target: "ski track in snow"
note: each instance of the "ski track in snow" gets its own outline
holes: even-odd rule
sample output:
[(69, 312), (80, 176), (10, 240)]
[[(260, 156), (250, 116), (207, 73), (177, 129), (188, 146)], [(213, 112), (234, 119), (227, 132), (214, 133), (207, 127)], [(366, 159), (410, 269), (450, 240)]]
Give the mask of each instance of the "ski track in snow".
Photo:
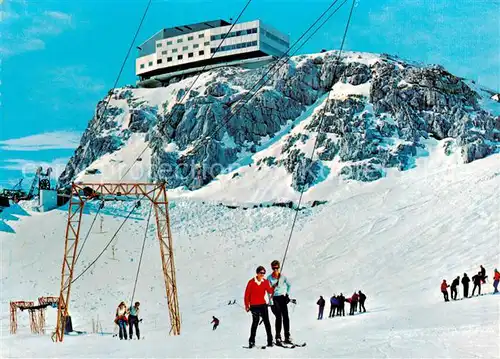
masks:
[[(244, 287), (258, 265), (269, 267), (270, 260), (282, 258), (294, 212), (285, 208), (230, 209), (196, 199), (173, 198), (170, 212), (175, 252), (183, 334), (177, 338), (168, 336), (169, 324), (158, 244), (152, 226), (147, 241), (135, 299), (141, 301), (141, 332), (146, 340), (123, 342), (110, 336), (90, 335), (75, 337), (65, 336), (64, 343), (52, 343), (49, 336), (55, 325), (56, 310), (47, 308), (47, 335), (30, 335), (27, 313), (18, 312), (19, 334), (9, 335), (9, 300), (35, 300), (40, 296), (58, 296), (67, 208), (42, 214), (33, 212), (9, 223), (16, 235), (0, 232), (2, 262), (1, 283), (1, 357), (23, 358), (30, 357), (85, 358), (110, 357), (236, 357), (435, 358), (499, 358), (499, 296), (487, 295), (444, 304), (439, 288), (442, 278), (451, 279), (466, 272), (471, 278), (481, 263), (486, 267), (490, 280), (493, 268), (500, 267), (500, 200), (498, 196), (500, 185), (500, 155), (495, 155), (469, 164), (433, 170), (424, 174), (418, 170), (366, 184), (347, 182), (337, 186), (328, 203), (299, 213), (284, 269), (292, 284), (291, 295), (299, 304), (289, 306), (292, 336), (298, 342), (307, 341), (307, 347), (292, 349), (246, 350), (240, 347), (247, 344), (251, 318), (241, 307)], [(91, 331), (91, 320), (99, 315), (104, 332), (113, 332), (114, 311), (120, 300), (130, 301), (143, 235), (148, 206), (144, 205), (118, 236), (115, 245), (115, 259), (110, 247), (94, 267), (72, 286), (70, 310), (75, 330)], [(367, 295), (366, 314), (316, 321), (316, 301), (321, 294), (327, 299), (334, 293), (349, 295), (360, 288)], [(104, 233), (100, 233), (98, 219), (75, 269), (75, 276), (100, 252), (133, 204), (119, 203), (104, 216)], [(95, 213), (95, 206), (85, 213), (81, 231), (83, 240)], [(260, 325), (257, 334), (257, 345), (265, 344), (265, 329)], [(210, 323), (213, 314), (222, 321), (215, 333)], [(492, 292), (492, 286), (488, 282), (481, 291)], [(234, 299), (238, 303), (228, 307), (227, 302)]]

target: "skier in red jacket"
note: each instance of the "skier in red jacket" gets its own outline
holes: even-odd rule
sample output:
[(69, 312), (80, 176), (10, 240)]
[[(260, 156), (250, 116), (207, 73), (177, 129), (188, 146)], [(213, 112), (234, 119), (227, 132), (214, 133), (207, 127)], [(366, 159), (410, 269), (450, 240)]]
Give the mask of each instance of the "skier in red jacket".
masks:
[(354, 312), (357, 311), (357, 308), (359, 296), (356, 292), (354, 292), (351, 298), (350, 305), (350, 311), (349, 315), (354, 315)]
[(443, 281), (441, 285), (441, 291), (443, 294), (445, 302), (447, 302), (449, 301), (447, 289), (449, 286), (444, 278)]
[(220, 321), (219, 320), (219, 319), (214, 316), (213, 315), (213, 319), (211, 323), (212, 324), (213, 322), (213, 330), (217, 330), (216, 329), (218, 326)]
[(263, 266), (259, 266), (256, 270), (257, 275), (248, 281), (246, 288), (244, 298), (245, 308), (247, 312), (250, 311), (252, 315), (252, 320), (251, 331), (249, 341), (249, 347), (252, 348), (255, 344), (256, 333), (260, 317), (263, 320), (267, 336), (267, 346), (273, 346), (273, 339), (269, 317), (266, 299), (265, 300), (266, 293), (273, 294), (274, 290), (267, 279), (265, 279), (266, 270)]

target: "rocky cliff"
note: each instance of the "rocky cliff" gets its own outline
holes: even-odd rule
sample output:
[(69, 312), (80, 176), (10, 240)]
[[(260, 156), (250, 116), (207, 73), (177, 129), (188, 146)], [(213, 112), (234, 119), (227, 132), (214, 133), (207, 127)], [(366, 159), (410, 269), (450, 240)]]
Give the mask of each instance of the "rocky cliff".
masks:
[[(463, 162), (467, 163), (500, 151), (500, 105), (491, 98), (494, 94), (450, 73), (440, 66), (423, 66), (406, 62), (392, 56), (348, 52), (343, 55), (340, 63), (336, 65), (337, 51), (298, 56), (272, 75), (263, 88), (237, 112), (244, 98), (267, 71), (267, 66), (256, 69), (224, 68), (204, 73), (182, 103), (178, 103), (193, 82), (192, 77), (155, 89), (140, 89), (128, 87), (113, 90), (107, 110), (103, 117), (103, 108), (107, 97), (98, 103), (94, 116), (82, 137), (81, 142), (59, 179), (60, 186), (66, 185), (79, 176), (81, 180), (89, 167), (96, 168), (106, 177), (116, 163), (131, 164), (146, 145), (148, 156), (139, 160), (147, 170), (142, 178), (149, 180), (166, 180), (170, 188), (196, 189), (207, 184), (222, 173), (228, 173), (243, 165), (256, 165), (261, 170), (278, 167), (284, 169), (291, 177), (290, 185), (294, 190), (307, 189), (330, 176), (363, 181), (373, 181), (385, 176), (389, 167), (404, 171), (415, 167), (415, 158), (426, 155), (428, 139), (445, 141), (444, 150), (448, 154), (459, 152)], [(257, 155), (271, 146), (280, 146), (271, 156)], [(319, 131), (317, 150), (312, 161), (310, 155)]]

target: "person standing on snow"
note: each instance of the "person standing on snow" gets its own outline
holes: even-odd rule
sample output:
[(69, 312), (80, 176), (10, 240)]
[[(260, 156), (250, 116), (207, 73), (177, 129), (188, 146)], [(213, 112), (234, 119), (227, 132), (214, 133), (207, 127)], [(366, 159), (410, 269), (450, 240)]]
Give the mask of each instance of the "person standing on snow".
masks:
[(357, 308), (359, 296), (358, 295), (355, 291), (354, 293), (350, 299), (350, 311), (349, 315), (353, 315)]
[(358, 292), (359, 296), (359, 312), (366, 312), (366, 310), (364, 304), (366, 300), (366, 295), (360, 291)]
[(115, 323), (119, 326), (119, 338), (120, 340), (124, 339), (127, 340), (127, 334), (126, 327), (128, 320), (126, 316), (127, 312), (127, 308), (124, 302), (121, 302), (118, 307), (116, 311)]
[(323, 297), (321, 295), (318, 301), (317, 302), (318, 307), (319, 305), (318, 317), (317, 319), (319, 320), (323, 318), (323, 313), (325, 305), (325, 301)]
[(330, 298), (330, 302), (331, 306), (330, 309), (329, 318), (333, 318), (335, 315), (335, 311), (337, 310), (338, 304), (338, 300), (335, 294)]
[(444, 278), (443, 281), (441, 285), (441, 291), (443, 294), (445, 302), (447, 302), (449, 301), (447, 289), (449, 286), (446, 282), (446, 281)]
[(480, 268), (481, 280), (482, 284), (485, 284), (486, 283), (486, 279), (487, 277), (485, 268), (481, 265), (480, 264)]
[(129, 309), (129, 315), (128, 319), (129, 327), (129, 339), (132, 340), (133, 338), (133, 330), (135, 326), (135, 329), (136, 335), (138, 340), (140, 339), (139, 322), (138, 313), (139, 315), (139, 308), (140, 304), (139, 302), (135, 302), (134, 306)]
[(451, 296), (452, 300), (457, 300), (457, 287), (459, 286), (460, 282), (460, 278), (458, 275), (453, 281), (451, 287)]
[(500, 281), (500, 272), (499, 272), (496, 267), (494, 270), (494, 279), (493, 284), (494, 290), (493, 294), (495, 294), (499, 292), (498, 289), (498, 285)]
[(219, 319), (214, 316), (213, 315), (213, 319), (211, 323), (212, 324), (213, 322), (213, 330), (217, 330), (216, 329), (218, 326), (220, 321), (219, 320)]
[(267, 305), (265, 297), (266, 293), (273, 294), (274, 289), (265, 277), (266, 271), (263, 266), (259, 266), (256, 270), (256, 276), (249, 280), (246, 287), (244, 296), (245, 310), (251, 312), (252, 318), (251, 331), (249, 341), (249, 347), (251, 348), (255, 346), (255, 340), (257, 328), (259, 324), (259, 319), (262, 318), (263, 320), (267, 336), (267, 346), (273, 346), (273, 339)]
[(346, 300), (342, 293), (341, 292), (339, 297), (338, 295), (338, 306), (337, 315), (340, 316), (345, 316), (345, 302)]
[(475, 275), (472, 278), (472, 280), (474, 284), (473, 291), (471, 296), (475, 296), (474, 295), (476, 288), (478, 288), (478, 295), (482, 294), (481, 293), (481, 287), (482, 277), (481, 272), (477, 272), (479, 273)]
[(291, 286), (288, 280), (289, 279), (280, 273), (280, 262), (274, 259), (271, 263), (272, 273), (267, 278), (274, 289), (273, 295), (270, 298), (271, 310), (275, 316), (275, 341), (279, 346), (281, 343), (281, 329), (283, 324), (284, 332), (284, 344), (292, 344), (290, 336), (290, 326), (288, 310), (287, 306), (290, 301), (289, 295)]
[(470, 279), (465, 272), (464, 275), (461, 281), (461, 282), (463, 286), (463, 294), (464, 298), (468, 298), (468, 294)]

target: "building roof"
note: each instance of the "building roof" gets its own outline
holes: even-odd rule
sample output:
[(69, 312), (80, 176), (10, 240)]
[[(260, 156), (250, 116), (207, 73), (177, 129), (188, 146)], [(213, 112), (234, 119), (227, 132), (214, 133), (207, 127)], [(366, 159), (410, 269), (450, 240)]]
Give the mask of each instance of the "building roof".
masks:
[[(162, 39), (168, 38), (190, 33), (218, 27), (230, 25), (230, 23), (221, 19), (209, 21), (192, 24), (173, 27), (160, 30), (156, 35), (162, 32)], [(141, 47), (147, 43), (151, 38), (139, 45)]]

